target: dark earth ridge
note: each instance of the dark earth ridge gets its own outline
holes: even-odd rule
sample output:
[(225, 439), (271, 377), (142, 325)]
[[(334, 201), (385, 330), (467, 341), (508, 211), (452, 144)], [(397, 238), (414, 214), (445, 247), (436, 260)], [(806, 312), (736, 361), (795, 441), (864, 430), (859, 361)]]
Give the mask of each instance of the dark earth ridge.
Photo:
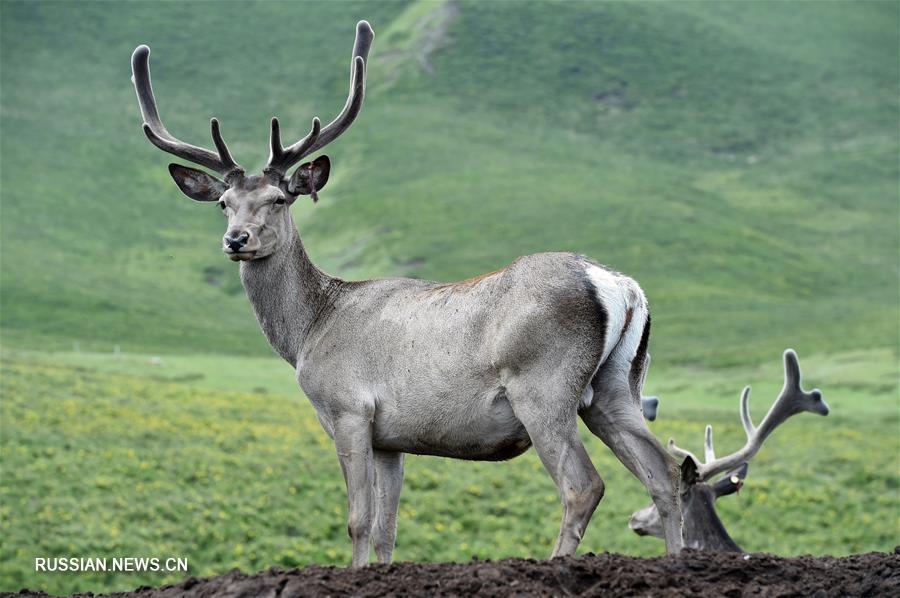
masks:
[[(641, 558), (608, 553), (539, 561), (528, 559), (508, 559), (494, 562), (474, 560), (468, 563), (400, 563), (388, 565), (374, 565), (361, 569), (315, 566), (289, 570), (274, 568), (249, 575), (235, 570), (220, 576), (202, 579), (190, 578), (180, 583), (157, 588), (142, 587), (132, 592), (110, 594), (119, 597), (132, 596), (142, 598), (207, 597), (382, 596), (728, 596), (817, 596), (900, 596), (900, 550), (900, 546), (892, 553), (870, 553), (840, 557), (781, 557), (765, 554), (718, 553), (689, 550), (676, 557)], [(44, 597), (48, 594), (23, 590), (19, 593), (0, 595)], [(75, 596), (94, 596), (89, 593)]]

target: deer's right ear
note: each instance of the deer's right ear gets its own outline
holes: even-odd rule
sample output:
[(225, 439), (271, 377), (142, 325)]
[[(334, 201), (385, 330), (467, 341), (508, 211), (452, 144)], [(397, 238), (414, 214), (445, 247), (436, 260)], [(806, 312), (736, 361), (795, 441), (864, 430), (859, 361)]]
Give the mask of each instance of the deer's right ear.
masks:
[(742, 486), (747, 475), (749, 464), (746, 462), (739, 467), (729, 473), (713, 485), (713, 490), (716, 498), (733, 494), (739, 491)]
[(692, 456), (687, 456), (681, 466), (681, 480), (684, 487), (692, 486), (699, 481), (698, 466), (695, 460)]
[(173, 163), (168, 166), (170, 174), (183, 194), (196, 201), (203, 202), (216, 202), (229, 187), (226, 183), (202, 171)]

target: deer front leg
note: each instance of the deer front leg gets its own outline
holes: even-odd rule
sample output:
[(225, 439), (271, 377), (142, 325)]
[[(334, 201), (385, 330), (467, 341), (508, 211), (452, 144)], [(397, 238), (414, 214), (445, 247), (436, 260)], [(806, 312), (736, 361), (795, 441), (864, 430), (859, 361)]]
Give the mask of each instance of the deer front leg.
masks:
[(395, 543), (397, 523), (397, 514), (403, 479), (404, 453), (387, 452), (375, 450), (374, 455), (375, 477), (375, 512), (372, 529), (372, 540), (377, 558), (379, 563), (390, 563)]
[(374, 465), (371, 422), (369, 418), (355, 415), (344, 415), (335, 423), (334, 436), (337, 452), (347, 487), (348, 499), (348, 532), (352, 541), (352, 567), (364, 567), (369, 562), (369, 543), (374, 507)]

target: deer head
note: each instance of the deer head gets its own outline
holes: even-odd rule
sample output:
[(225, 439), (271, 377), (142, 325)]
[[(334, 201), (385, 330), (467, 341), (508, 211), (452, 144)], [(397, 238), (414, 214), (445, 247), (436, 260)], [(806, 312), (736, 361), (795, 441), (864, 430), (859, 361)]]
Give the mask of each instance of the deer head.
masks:
[[(704, 454), (705, 459), (702, 463), (689, 451), (679, 448), (671, 438), (668, 444), (669, 450), (674, 456), (685, 459), (682, 468), (682, 498), (684, 525), (683, 532), (686, 547), (722, 551), (742, 551), (728, 534), (715, 509), (715, 502), (718, 498), (736, 493), (742, 486), (747, 475), (749, 463), (775, 428), (794, 415), (806, 411), (825, 416), (830, 412), (818, 388), (806, 393), (801, 387), (801, 374), (796, 353), (789, 348), (784, 354), (784, 385), (780, 394), (757, 429), (752, 422), (749, 412), (750, 387), (745, 387), (741, 395), (740, 404), (741, 419), (748, 439), (743, 448), (725, 457), (717, 458), (714, 452), (712, 426), (707, 426), (705, 431)], [(664, 538), (659, 516), (654, 505), (633, 513), (628, 526), (637, 534)], [(715, 482), (710, 480), (723, 472), (728, 472)]]
[(132, 78), (142, 113), (144, 133), (155, 146), (182, 159), (221, 174), (221, 179), (204, 171), (176, 164), (169, 164), (169, 172), (181, 191), (194, 201), (217, 203), (227, 218), (228, 222), (222, 245), (224, 253), (234, 261), (258, 259), (271, 255), (278, 249), (292, 226), (288, 208), (300, 195), (310, 195), (314, 202), (318, 199), (317, 193), (327, 184), (330, 168), (329, 158), (324, 155), (302, 164), (288, 176), (290, 168), (305, 157), (321, 149), (338, 137), (350, 126), (359, 113), (364, 99), (366, 62), (374, 34), (368, 22), (360, 21), (357, 26), (352, 58), (350, 91), (343, 109), (333, 121), (322, 129), (318, 118), (313, 118), (310, 133), (285, 149), (282, 145), (278, 118), (271, 119), (270, 152), (267, 164), (260, 175), (247, 176), (243, 168), (234, 161), (221, 135), (218, 120), (213, 118), (210, 123), (215, 152), (180, 141), (167, 131), (160, 118), (151, 85), (149, 66), (150, 49), (145, 44), (137, 47), (132, 56)]

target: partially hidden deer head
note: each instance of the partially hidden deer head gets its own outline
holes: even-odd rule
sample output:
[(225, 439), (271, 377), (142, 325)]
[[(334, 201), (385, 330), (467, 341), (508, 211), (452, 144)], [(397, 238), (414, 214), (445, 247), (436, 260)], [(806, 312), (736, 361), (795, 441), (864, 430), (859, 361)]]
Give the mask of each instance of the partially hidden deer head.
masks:
[(228, 222), (222, 245), (223, 252), (232, 260), (239, 261), (263, 258), (275, 252), (286, 237), (291, 225), (288, 208), (300, 195), (308, 195), (317, 202), (317, 193), (327, 184), (331, 161), (324, 155), (302, 164), (289, 175), (288, 170), (303, 158), (323, 148), (346, 130), (359, 114), (364, 98), (367, 57), (375, 34), (367, 21), (359, 21), (352, 56), (350, 93), (343, 109), (333, 121), (323, 128), (315, 117), (308, 135), (286, 148), (282, 147), (279, 120), (271, 119), (270, 152), (267, 164), (260, 175), (246, 175), (243, 168), (234, 161), (220, 132), (218, 119), (211, 119), (211, 132), (216, 152), (183, 142), (170, 134), (161, 121), (152, 89), (149, 68), (150, 49), (145, 44), (137, 47), (132, 56), (133, 81), (142, 113), (144, 133), (155, 146), (182, 159), (209, 169), (221, 175), (221, 179), (204, 171), (172, 163), (168, 170), (182, 192), (195, 201), (217, 203), (227, 217)]
[[(685, 547), (718, 551), (743, 551), (730, 536), (715, 510), (715, 500), (738, 492), (746, 479), (749, 463), (775, 428), (794, 415), (805, 411), (825, 416), (830, 412), (818, 388), (806, 393), (801, 387), (801, 375), (797, 354), (791, 349), (784, 351), (784, 387), (758, 428), (753, 425), (749, 411), (750, 386), (744, 388), (740, 401), (741, 420), (747, 436), (746, 445), (736, 452), (717, 459), (713, 447), (712, 426), (706, 426), (704, 448), (705, 461), (701, 463), (692, 453), (678, 447), (671, 438), (668, 445), (670, 453), (685, 460), (682, 466), (682, 503), (684, 523), (683, 531)], [(632, 514), (628, 525), (636, 534), (664, 538), (657, 509), (652, 505)], [(721, 473), (726, 473), (719, 480), (712, 480)]]

